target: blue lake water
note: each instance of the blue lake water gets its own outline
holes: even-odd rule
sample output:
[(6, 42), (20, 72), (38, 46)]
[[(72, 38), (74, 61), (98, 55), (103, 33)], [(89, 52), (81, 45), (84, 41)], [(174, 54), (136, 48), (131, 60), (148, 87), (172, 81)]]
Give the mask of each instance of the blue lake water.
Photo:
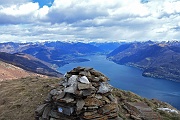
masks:
[(143, 97), (151, 99), (154, 98), (158, 99), (162, 101), (167, 102), (174, 106), (175, 107), (180, 110), (180, 82), (175, 82), (168, 80), (143, 77), (142, 75), (142, 71), (136, 68), (126, 66), (122, 65), (119, 65), (113, 62), (106, 59), (106, 56), (102, 55), (91, 55), (93, 56), (84, 57), (86, 58), (90, 60), (90, 61), (78, 63), (70, 63), (58, 69), (62, 73), (66, 73), (66, 72), (71, 70), (75, 67), (79, 66), (86, 67), (92, 67), (97, 70), (101, 72), (111, 79), (109, 83), (113, 86), (120, 89), (131, 91)]

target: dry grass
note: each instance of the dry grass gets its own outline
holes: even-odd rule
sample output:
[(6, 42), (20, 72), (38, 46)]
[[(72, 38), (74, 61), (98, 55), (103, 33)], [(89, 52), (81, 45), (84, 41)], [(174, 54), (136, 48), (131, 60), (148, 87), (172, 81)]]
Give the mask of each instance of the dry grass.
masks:
[[(48, 79), (37, 77), (30, 77), (21, 79), (5, 81), (0, 82), (0, 120), (34, 120), (35, 117), (34, 112), (38, 105), (42, 104), (48, 93), (52, 88), (52, 86), (56, 86), (60, 80), (60, 77), (59, 79), (55, 78), (48, 78)], [(131, 92), (117, 89), (114, 89), (113, 94), (118, 98), (119, 108), (119, 116), (120, 116), (126, 120), (127, 120), (126, 113), (127, 115), (127, 111), (123, 108), (123, 104), (126, 102), (141, 102), (139, 101), (146, 103), (150, 107), (155, 110), (158, 106), (160, 103), (164, 108), (167, 104), (156, 101), (146, 99), (139, 96)], [(166, 112), (159, 111), (159, 112), (164, 120), (180, 120), (180, 116), (175, 114), (166, 113)]]
[(58, 83), (59, 79), (45, 79), (36, 77), (34, 78), (26, 78), (17, 80), (5, 81), (0, 82), (0, 120), (33, 120), (34, 118), (34, 110), (36, 109), (37, 105), (42, 103), (44, 99), (47, 95), (48, 91), (51, 89), (50, 85)]

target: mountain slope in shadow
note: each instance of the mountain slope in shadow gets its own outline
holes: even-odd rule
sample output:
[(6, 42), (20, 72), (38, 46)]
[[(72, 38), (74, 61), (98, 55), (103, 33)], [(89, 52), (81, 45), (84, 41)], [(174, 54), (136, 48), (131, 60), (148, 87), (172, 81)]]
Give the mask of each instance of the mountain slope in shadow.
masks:
[(146, 76), (158, 78), (170, 79), (171, 80), (180, 81), (180, 43), (175, 43), (177, 44), (171, 43), (158, 43), (148, 42), (144, 42), (142, 43), (138, 42), (136, 43), (131, 43), (125, 44), (120, 46), (112, 52), (107, 56), (109, 60), (111, 60), (119, 64), (123, 64), (132, 66), (137, 67), (143, 69), (143, 75)]
[(28, 71), (33, 72), (40, 74), (51, 76), (60, 77), (62, 76), (62, 74), (53, 69), (48, 66), (49, 65), (48, 63), (46, 64), (40, 60), (38, 60), (38, 59), (26, 54), (22, 53), (11, 54), (2, 52), (0, 54), (0, 60), (4, 62), (9, 63), (13, 65), (17, 66), (23, 69)]

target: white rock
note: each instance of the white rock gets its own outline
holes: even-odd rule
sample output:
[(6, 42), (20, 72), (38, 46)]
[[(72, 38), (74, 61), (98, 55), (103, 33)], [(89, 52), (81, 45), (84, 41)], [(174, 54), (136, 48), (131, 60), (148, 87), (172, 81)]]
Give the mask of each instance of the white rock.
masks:
[(77, 80), (78, 76), (76, 75), (72, 75), (68, 80), (68, 85), (71, 86), (74, 84), (77, 84)]
[(165, 111), (178, 114), (178, 111), (173, 109), (167, 108), (156, 108), (159, 110)]
[(99, 93), (103, 93), (103, 94), (108, 92), (111, 91), (111, 86), (106, 82), (102, 82), (100, 85), (98, 92)]
[(87, 77), (85, 76), (81, 76), (83, 77), (79, 78), (79, 81), (82, 83), (89, 84), (90, 83)]

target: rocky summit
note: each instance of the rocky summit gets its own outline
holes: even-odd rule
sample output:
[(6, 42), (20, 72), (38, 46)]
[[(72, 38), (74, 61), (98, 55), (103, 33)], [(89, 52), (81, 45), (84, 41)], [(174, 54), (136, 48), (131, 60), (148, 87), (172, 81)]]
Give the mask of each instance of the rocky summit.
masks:
[(37, 107), (35, 111), (37, 120), (112, 120), (120, 120), (122, 119), (118, 117), (118, 104), (116, 99), (112, 94), (112, 86), (108, 84), (108, 77), (97, 71), (92, 68), (88, 68), (78, 67), (66, 73), (64, 77), (57, 86), (50, 91), (46, 99), (45, 100), (44, 104), (41, 105)]

